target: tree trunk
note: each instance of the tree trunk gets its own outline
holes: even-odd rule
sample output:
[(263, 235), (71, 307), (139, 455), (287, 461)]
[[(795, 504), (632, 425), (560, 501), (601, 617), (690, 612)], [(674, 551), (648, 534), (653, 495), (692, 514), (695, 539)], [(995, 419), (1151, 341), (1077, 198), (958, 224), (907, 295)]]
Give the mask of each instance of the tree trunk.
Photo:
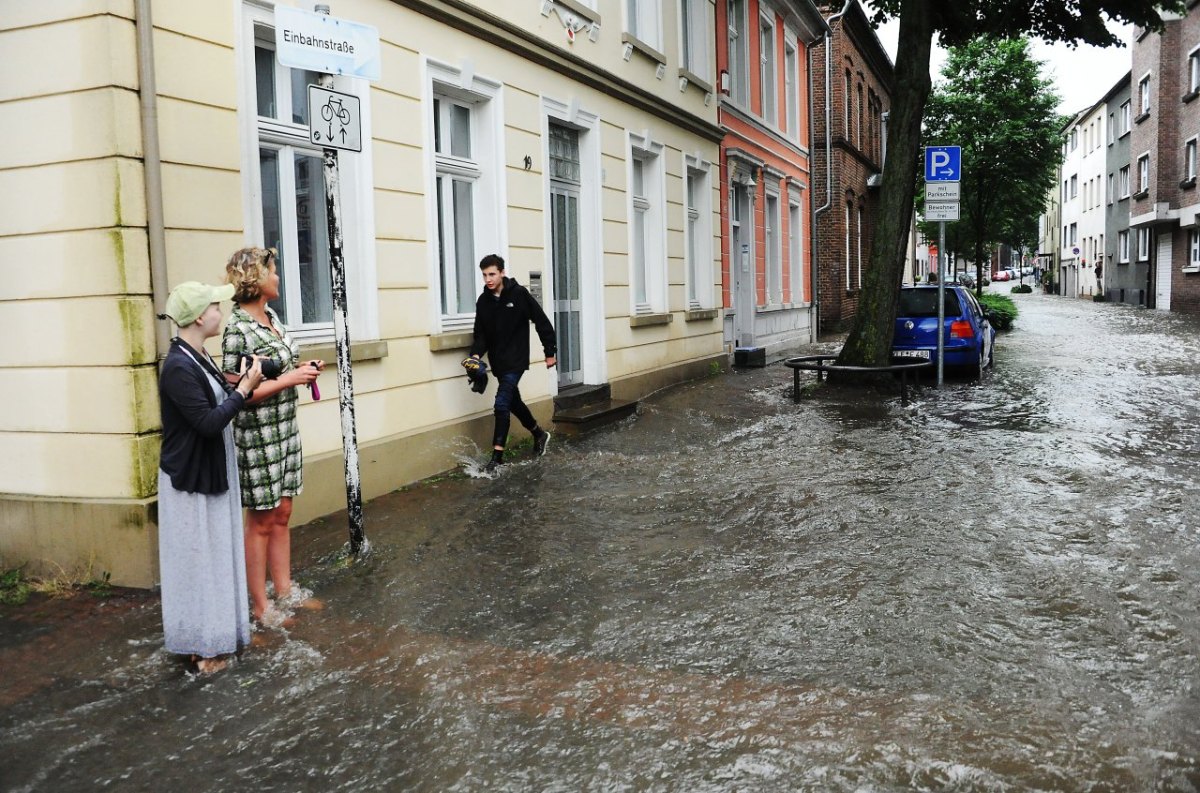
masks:
[(856, 314), (837, 363), (847, 365), (880, 366), (889, 364), (900, 285), (906, 260), (906, 244), (911, 226), (923, 113), (931, 88), (930, 57), (933, 29), (932, 0), (904, 0), (901, 8), (898, 47), (888, 124), (887, 157), (883, 174), (883, 183), (875, 215), (873, 243)]

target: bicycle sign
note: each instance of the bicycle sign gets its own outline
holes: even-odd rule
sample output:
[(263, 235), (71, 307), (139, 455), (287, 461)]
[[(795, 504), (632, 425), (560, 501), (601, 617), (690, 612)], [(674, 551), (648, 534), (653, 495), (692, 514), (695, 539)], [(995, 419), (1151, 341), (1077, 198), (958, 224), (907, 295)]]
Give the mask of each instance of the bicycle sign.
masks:
[(357, 96), (313, 85), (308, 85), (308, 113), (310, 141), (323, 147), (362, 152), (361, 139), (360, 101)]

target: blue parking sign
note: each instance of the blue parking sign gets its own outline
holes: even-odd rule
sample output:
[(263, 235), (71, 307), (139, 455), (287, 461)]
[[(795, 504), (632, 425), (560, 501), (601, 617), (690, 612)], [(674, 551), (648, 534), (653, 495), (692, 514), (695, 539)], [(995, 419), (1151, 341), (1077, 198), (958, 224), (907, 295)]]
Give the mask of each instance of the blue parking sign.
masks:
[(925, 181), (930, 182), (956, 182), (961, 180), (961, 146), (931, 146), (925, 148)]

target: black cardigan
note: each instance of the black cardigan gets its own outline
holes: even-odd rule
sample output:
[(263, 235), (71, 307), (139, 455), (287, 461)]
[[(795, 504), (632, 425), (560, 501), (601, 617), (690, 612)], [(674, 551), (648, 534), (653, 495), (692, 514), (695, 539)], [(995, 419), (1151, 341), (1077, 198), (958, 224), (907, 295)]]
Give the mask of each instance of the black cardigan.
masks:
[(208, 375), (196, 363), (203, 355), (192, 350), (195, 360), (189, 355), (190, 347), (176, 337), (163, 364), (159, 385), (163, 435), (159, 467), (170, 476), (172, 485), (178, 490), (192, 493), (217, 494), (227, 491), (230, 485), (227, 474), (223, 430), (245, 403), (244, 397), (236, 390), (218, 406)]
[(513, 278), (504, 277), (502, 291), (498, 298), (485, 287), (477, 300), (472, 343), (470, 350), (471, 355), (479, 356), (486, 352), (493, 372), (498, 375), (508, 372), (528, 370), (530, 354), (529, 324), (532, 320), (542, 343), (545, 357), (556, 355), (556, 335), (552, 324), (535, 298)]

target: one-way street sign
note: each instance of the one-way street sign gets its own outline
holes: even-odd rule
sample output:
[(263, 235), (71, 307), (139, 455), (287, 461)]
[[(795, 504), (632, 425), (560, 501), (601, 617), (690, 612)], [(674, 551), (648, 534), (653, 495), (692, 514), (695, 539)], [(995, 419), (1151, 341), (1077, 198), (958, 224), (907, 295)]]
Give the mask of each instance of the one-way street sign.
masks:
[(961, 146), (931, 146), (925, 148), (925, 181), (930, 182), (939, 182), (946, 181), (955, 182), (961, 180)]

